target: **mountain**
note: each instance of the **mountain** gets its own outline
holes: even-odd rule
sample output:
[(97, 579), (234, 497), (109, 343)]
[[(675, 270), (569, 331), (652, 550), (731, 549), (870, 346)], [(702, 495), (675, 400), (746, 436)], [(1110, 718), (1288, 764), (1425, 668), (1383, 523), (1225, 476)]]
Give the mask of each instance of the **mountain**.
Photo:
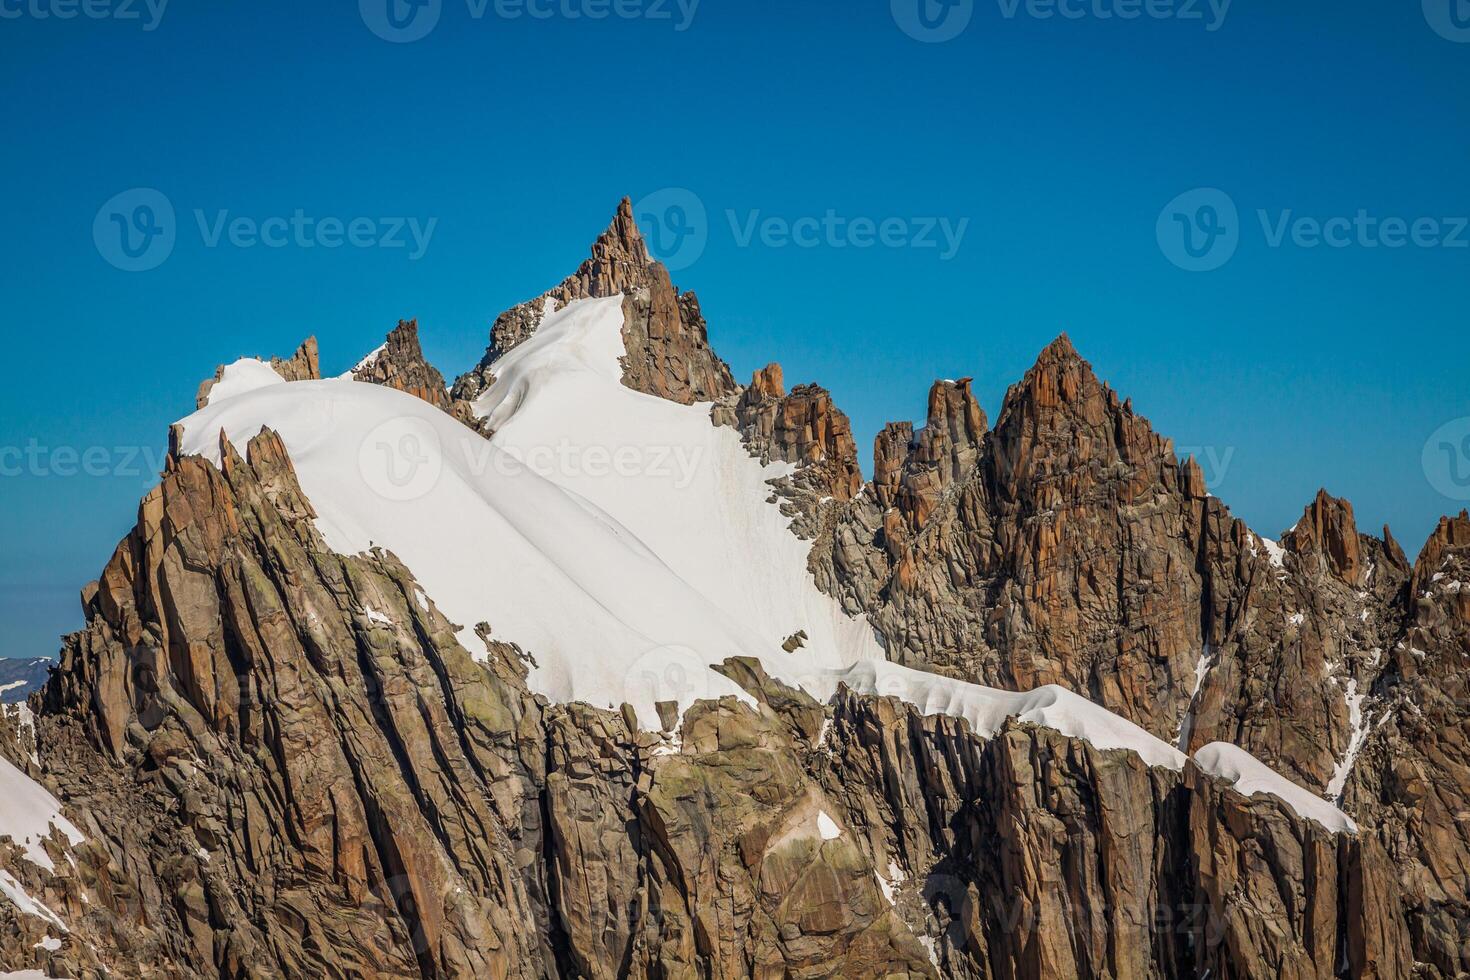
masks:
[(170, 433), (168, 469), (97, 581), (82, 590), (87, 626), (66, 640), (58, 668), (27, 708), (0, 715), (0, 893), (0, 969), (77, 977), (1455, 977), (1470, 971), (1470, 784), (1464, 663), (1470, 644), (1470, 515), (1446, 518), (1412, 564), (1392, 537), (1359, 533), (1350, 504), (1321, 492), (1278, 540), (1260, 537), (1205, 491), (1202, 476), (1060, 337), (1008, 393), (993, 426), (964, 379), (934, 384), (924, 427), (894, 423), (877, 437), (872, 480), (864, 480), (848, 419), (819, 385), (792, 386), (774, 363), (740, 386), (714, 351), (699, 302), (650, 258), (626, 200), (584, 264), (557, 286), (494, 320), (485, 357), (451, 385), (425, 360), (411, 319), (342, 378), (322, 379), (314, 340), (289, 358), (222, 365)]
[(47, 682), (50, 669), (56, 666), (56, 661), (49, 658), (38, 658), (20, 659), (0, 658), (0, 704), (16, 704), (25, 701), (32, 692), (37, 690)]

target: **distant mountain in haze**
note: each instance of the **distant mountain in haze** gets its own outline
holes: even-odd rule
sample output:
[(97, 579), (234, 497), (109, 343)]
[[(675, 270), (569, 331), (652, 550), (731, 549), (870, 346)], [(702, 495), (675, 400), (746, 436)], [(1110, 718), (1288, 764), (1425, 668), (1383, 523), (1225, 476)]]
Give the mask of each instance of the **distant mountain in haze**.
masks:
[(36, 690), (46, 682), (50, 669), (56, 665), (56, 661), (49, 658), (0, 658), (0, 704), (11, 704), (23, 702), (31, 692)]

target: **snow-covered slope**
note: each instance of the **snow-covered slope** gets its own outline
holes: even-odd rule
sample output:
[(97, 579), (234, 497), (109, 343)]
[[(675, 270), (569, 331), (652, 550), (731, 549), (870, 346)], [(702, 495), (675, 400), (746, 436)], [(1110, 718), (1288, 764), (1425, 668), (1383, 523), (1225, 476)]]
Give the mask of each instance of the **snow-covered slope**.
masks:
[(779, 646), (800, 629), (808, 635), (797, 661), (833, 667), (884, 655), (870, 627), (844, 614), (837, 603), (816, 588), (806, 567), (810, 545), (789, 532), (790, 521), (769, 500), (773, 492), (765, 481), (791, 472), (789, 464), (764, 466), (750, 456), (735, 429), (711, 424), (709, 404), (686, 406), (635, 391), (622, 384), (622, 298), (584, 300), (550, 312), (532, 337), (495, 362), (496, 380), (474, 406), (494, 430), (493, 443), (554, 483), (595, 503), (650, 547), (680, 578), (759, 636), (763, 644), (789, 661)]
[(72, 823), (62, 816), (60, 804), (51, 794), (4, 758), (0, 756), (0, 836), (7, 836), (24, 849), (27, 859), (48, 870), (54, 870), (54, 863), (40, 841), (51, 834), (53, 825), (74, 845), (82, 841), (83, 835)]
[(1356, 823), (1335, 806), (1273, 771), (1243, 749), (1228, 743), (1214, 742), (1200, 748), (1193, 756), (1201, 770), (1231, 782), (1236, 791), (1248, 797), (1263, 794), (1277, 797), (1302, 816), (1312, 819), (1334, 832), (1357, 832)]
[[(488, 441), (424, 401), (390, 388), (340, 379), (291, 383), (270, 380), (262, 363), (230, 365), (205, 408), (184, 420), (182, 450), (218, 461), (221, 429), (240, 447), (267, 425), (283, 437), (329, 546), (351, 555), (379, 545), (397, 554), (449, 618), (462, 626), (461, 640), (470, 651), (483, 649), (472, 627), (488, 621), (496, 638), (518, 644), (535, 659), (528, 682), (548, 698), (612, 707), (631, 702), (645, 728), (659, 728), (656, 703), (749, 695), (708, 666), (732, 656), (756, 657), (772, 675), (826, 700), (843, 683), (861, 693), (899, 696), (927, 712), (963, 716), (980, 735), (990, 735), (1011, 715), (1108, 747), (1134, 750), (1149, 764), (1180, 768), (1185, 756), (1137, 726), (1070, 692), (1052, 686), (1021, 694), (990, 689), (887, 663), (872, 631), (817, 589), (807, 569), (807, 545), (792, 534), (765, 481), (790, 471), (750, 458), (734, 429), (712, 425), (709, 405), (684, 406), (634, 391), (622, 385), (622, 300), (612, 296), (549, 310), (537, 332), (494, 364), (495, 381), (474, 406), (495, 433)], [(788, 654), (781, 643), (802, 630), (805, 645)], [(1311, 803), (1336, 810), (1300, 788)]]
[(1188, 757), (1135, 724), (1078, 695), (1052, 684), (1021, 693), (1002, 691), (884, 662), (862, 662), (834, 677), (859, 693), (894, 696), (913, 704), (926, 714), (945, 714), (966, 719), (974, 732), (989, 738), (1010, 718), (1054, 729), (1062, 734), (1087, 740), (1101, 749), (1130, 749), (1150, 765), (1180, 770)]
[(210, 389), (206, 396), (207, 404), (214, 404), (262, 388), (286, 383), (284, 378), (269, 364), (254, 358), (241, 358), (224, 367), (219, 379)]

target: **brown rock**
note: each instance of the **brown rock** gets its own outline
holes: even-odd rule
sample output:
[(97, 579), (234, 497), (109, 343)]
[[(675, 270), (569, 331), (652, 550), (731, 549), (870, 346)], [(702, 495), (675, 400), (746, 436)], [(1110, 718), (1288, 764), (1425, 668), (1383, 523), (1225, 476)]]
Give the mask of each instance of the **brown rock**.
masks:
[[(313, 336), (304, 341), (291, 358), (285, 359), (272, 357), (269, 364), (285, 381), (304, 381), (321, 379), (317, 339)], [(202, 409), (207, 405), (210, 391), (222, 379), (226, 365), (220, 365), (212, 378), (201, 383), (196, 396), (196, 408)]]

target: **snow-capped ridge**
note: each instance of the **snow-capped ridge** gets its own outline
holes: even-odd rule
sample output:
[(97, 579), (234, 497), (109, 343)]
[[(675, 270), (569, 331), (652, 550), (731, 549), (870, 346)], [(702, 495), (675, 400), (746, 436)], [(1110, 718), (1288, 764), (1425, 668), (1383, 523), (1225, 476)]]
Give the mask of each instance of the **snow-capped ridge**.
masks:
[[(807, 569), (808, 545), (792, 534), (766, 483), (790, 467), (764, 465), (748, 453), (735, 429), (711, 424), (709, 403), (684, 405), (625, 387), (622, 295), (547, 305), (536, 331), (496, 361), (493, 382), (473, 404), (493, 435), (489, 440), (434, 406), (393, 388), (341, 379), (270, 384), (255, 366), (225, 371), (226, 393), (181, 422), (180, 449), (218, 461), (220, 432), (242, 446), (265, 426), (281, 435), (329, 547), (348, 555), (386, 547), (414, 573), (424, 593), (455, 623), (491, 623), (496, 639), (516, 644), (536, 658), (527, 683), (553, 701), (581, 701), (610, 709), (629, 702), (644, 728), (661, 728), (658, 704), (731, 696), (754, 704), (752, 695), (711, 667), (731, 657), (753, 657), (772, 676), (828, 701), (842, 683), (858, 693), (895, 695), (925, 711), (965, 718), (976, 733), (989, 738), (1011, 717), (1110, 749), (1132, 750), (1147, 764), (1181, 770), (1187, 756), (1134, 724), (1070, 691), (1050, 686), (1022, 693), (991, 689), (889, 663), (869, 624), (846, 615), (836, 601), (818, 590)], [(1346, 821), (1336, 809), (1245, 756), (1246, 785), (1286, 785), (1278, 795), (1303, 813), (1326, 807), (1324, 823)], [(781, 644), (799, 630), (808, 636), (802, 648), (787, 654)], [(468, 626), (459, 639), (472, 652), (482, 647)]]
[(1280, 775), (1243, 749), (1229, 743), (1215, 742), (1202, 747), (1193, 756), (1196, 765), (1203, 771), (1231, 782), (1235, 790), (1245, 796), (1267, 795), (1275, 797), (1286, 804), (1299, 815), (1315, 821), (1330, 831), (1337, 833), (1357, 833), (1357, 824), (1336, 806)]

